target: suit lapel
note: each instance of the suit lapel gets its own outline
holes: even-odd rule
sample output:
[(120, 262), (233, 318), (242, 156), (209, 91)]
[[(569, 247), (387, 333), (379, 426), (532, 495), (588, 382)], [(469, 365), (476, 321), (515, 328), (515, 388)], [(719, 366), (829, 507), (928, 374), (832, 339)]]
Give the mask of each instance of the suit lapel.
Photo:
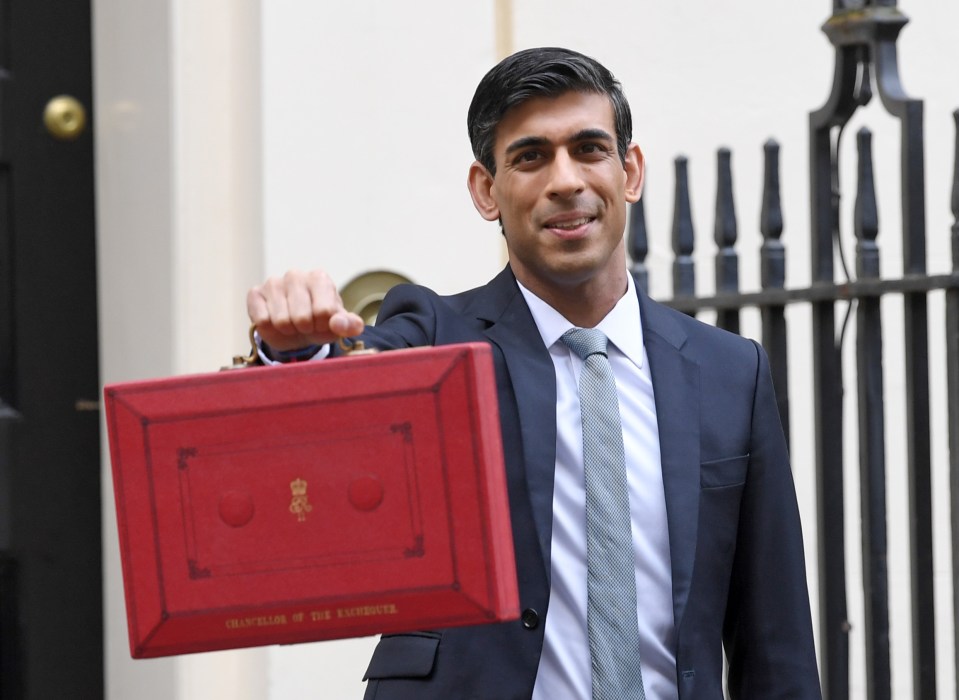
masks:
[[(675, 625), (679, 627), (690, 591), (696, 547), (700, 489), (700, 443), (699, 422), (700, 398), (699, 365), (681, 352), (686, 340), (686, 333), (670, 312), (638, 291), (646, 350), (655, 394), (670, 547)], [(555, 411), (556, 399), (555, 373), (551, 359), (508, 266), (474, 298), (471, 311), (487, 325), (485, 335), (502, 353), (516, 400), (528, 493), (547, 579), (550, 565), (553, 487), (556, 437)]]
[(552, 361), (508, 266), (476, 298), (473, 307), (476, 317), (490, 324), (484, 334), (502, 352), (514, 393), (519, 417), (519, 436), (522, 447), (529, 498), (547, 579), (549, 579), (556, 436), (556, 396), (555, 373)]
[(699, 432), (700, 386), (698, 364), (684, 355), (681, 350), (686, 340), (686, 334), (670, 313), (639, 292), (645, 347), (649, 361), (654, 391), (658, 425), (670, 547), (675, 625), (679, 628), (690, 590), (696, 546), (700, 490), (700, 436)]

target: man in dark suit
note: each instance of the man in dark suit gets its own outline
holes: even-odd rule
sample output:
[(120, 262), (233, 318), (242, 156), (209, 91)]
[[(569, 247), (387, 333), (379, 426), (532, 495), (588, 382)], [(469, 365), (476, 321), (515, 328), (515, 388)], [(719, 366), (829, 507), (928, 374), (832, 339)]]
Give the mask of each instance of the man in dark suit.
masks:
[[(629, 665), (634, 677), (606, 696), (693, 700), (723, 697), (723, 648), (728, 662), (729, 696), (755, 700), (820, 698), (808, 602), (798, 509), (765, 354), (757, 344), (698, 322), (647, 299), (627, 274), (623, 237), (627, 204), (639, 200), (645, 166), (640, 148), (632, 142), (630, 110), (615, 78), (596, 61), (564, 49), (535, 49), (514, 54), (492, 69), (479, 85), (467, 118), (475, 155), (467, 182), (476, 208), (486, 220), (501, 222), (510, 264), (486, 286), (445, 298), (416, 285), (394, 288), (383, 303), (375, 329), (346, 311), (326, 274), (291, 272), (251, 289), (247, 304), (267, 358), (283, 361), (336, 352), (331, 340), (359, 334), (372, 347), (395, 348), (485, 340), (491, 344), (495, 363), (522, 613), (515, 622), (382, 637), (367, 671), (367, 698), (597, 698), (607, 678)], [(587, 409), (576, 391), (586, 366), (565, 338), (571, 328), (600, 329), (608, 340), (607, 356), (620, 411), (628, 502), (623, 507), (633, 551), (624, 554), (634, 572), (627, 607), (637, 612), (625, 633), (639, 639), (635, 650), (610, 663), (594, 651), (592, 588), (587, 592), (587, 511), (584, 473)]]

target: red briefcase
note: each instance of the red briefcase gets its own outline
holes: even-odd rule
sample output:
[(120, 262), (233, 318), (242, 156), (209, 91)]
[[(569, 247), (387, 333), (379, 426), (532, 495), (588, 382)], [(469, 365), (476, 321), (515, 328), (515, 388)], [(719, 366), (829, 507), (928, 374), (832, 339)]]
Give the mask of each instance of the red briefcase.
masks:
[(517, 587), (492, 364), (488, 345), (463, 344), (196, 376), (110, 385), (104, 392), (113, 471), (131, 651), (136, 658), (270, 644), (299, 642), (514, 619), (518, 614)]

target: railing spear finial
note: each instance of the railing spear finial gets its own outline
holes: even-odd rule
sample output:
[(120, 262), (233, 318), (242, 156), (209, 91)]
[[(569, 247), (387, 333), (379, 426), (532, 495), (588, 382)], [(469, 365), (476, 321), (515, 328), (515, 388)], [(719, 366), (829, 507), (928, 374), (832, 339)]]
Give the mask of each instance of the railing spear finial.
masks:
[(627, 252), (632, 262), (631, 271), (637, 284), (644, 292), (649, 293), (649, 273), (645, 261), (648, 254), (648, 238), (643, 197), (631, 205), (627, 229)]
[(675, 195), (672, 234), (672, 243), (675, 256), (673, 266), (673, 292), (675, 296), (693, 296), (695, 292), (694, 265), (692, 256), (695, 243), (689, 192), (688, 175), (688, 159), (684, 156), (680, 156), (675, 159)]

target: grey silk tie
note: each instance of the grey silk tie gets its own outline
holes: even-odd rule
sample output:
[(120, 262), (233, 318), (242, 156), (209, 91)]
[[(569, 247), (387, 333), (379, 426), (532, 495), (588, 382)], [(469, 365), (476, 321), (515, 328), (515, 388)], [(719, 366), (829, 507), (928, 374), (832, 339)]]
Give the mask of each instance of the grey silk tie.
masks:
[(591, 659), (593, 700), (645, 699), (640, 663), (634, 564), (624, 451), (616, 385), (607, 355), (607, 338), (600, 330), (573, 328), (560, 338), (584, 362), (579, 384), (582, 424), (586, 504), (587, 559), (587, 621)]

